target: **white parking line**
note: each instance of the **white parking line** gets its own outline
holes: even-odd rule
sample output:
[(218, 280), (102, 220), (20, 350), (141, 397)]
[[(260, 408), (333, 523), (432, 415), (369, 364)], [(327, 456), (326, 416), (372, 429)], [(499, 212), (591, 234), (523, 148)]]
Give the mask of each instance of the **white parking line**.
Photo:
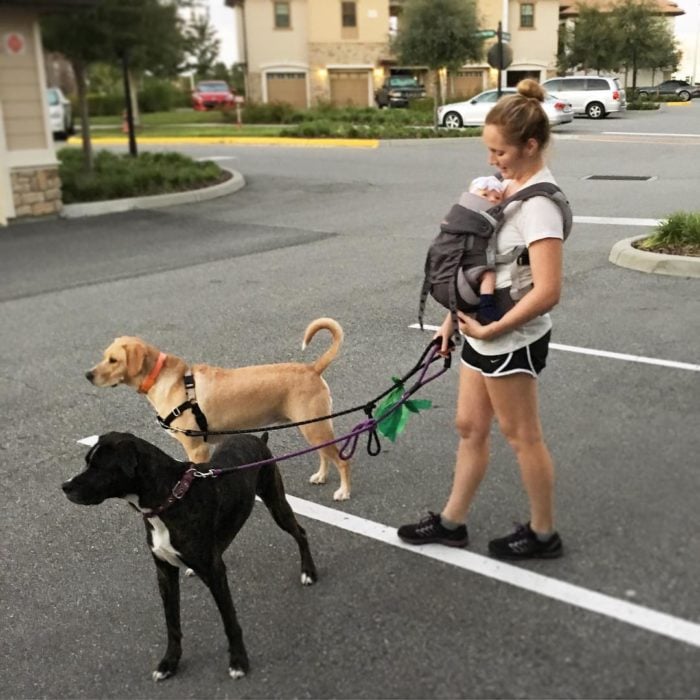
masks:
[(289, 495), (288, 500), (296, 513), (359, 535), (487, 577), (573, 606), (615, 619), (628, 624), (700, 648), (700, 625), (680, 618), (603, 594), (464, 550), (436, 545), (409, 546), (401, 542), (398, 538), (394, 527), (371, 521)]
[[(372, 521), (287, 494), (287, 498), (295, 513), (358, 535), (486, 577), (582, 609), (611, 618), (656, 634), (700, 648), (700, 625), (677, 617), (619, 599), (461, 549), (450, 548), (438, 545), (409, 546), (398, 540), (395, 527)], [(78, 443), (91, 446), (97, 442), (98, 435), (78, 439)]]
[[(550, 348), (562, 351), (601, 357), (605, 358), (653, 365), (690, 371), (700, 371), (700, 365), (695, 364), (627, 354), (587, 348), (583, 347), (565, 345), (557, 343), (550, 343)], [(424, 323), (423, 330), (436, 331), (440, 327)], [(416, 323), (409, 326), (409, 328), (420, 330), (420, 325)]]
[(631, 218), (617, 217), (576, 216), (575, 216), (572, 219), (574, 223), (586, 224), (607, 225), (633, 226), (654, 227), (666, 220), (660, 219)]
[(239, 158), (236, 156), (211, 156), (209, 157), (202, 157), (194, 159), (200, 161), (214, 161), (233, 160)]
[(639, 136), (662, 137), (696, 138), (700, 139), (700, 134), (680, 133), (667, 133), (645, 132), (627, 132), (619, 131), (611, 132), (605, 131), (601, 134), (608, 135), (618, 135)]

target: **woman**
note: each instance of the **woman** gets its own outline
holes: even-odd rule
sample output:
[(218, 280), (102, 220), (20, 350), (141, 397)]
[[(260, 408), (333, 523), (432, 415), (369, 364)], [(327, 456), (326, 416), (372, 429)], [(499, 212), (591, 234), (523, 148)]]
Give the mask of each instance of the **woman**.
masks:
[[(538, 408), (536, 377), (545, 366), (552, 323), (547, 312), (559, 302), (562, 278), (563, 217), (556, 204), (543, 196), (508, 205), (504, 224), (497, 235), (497, 253), (503, 254), (518, 246), (527, 245), (533, 288), (498, 320), (485, 325), (460, 313), (460, 329), (465, 337), (462, 350), (456, 420), (459, 441), (452, 491), (441, 513), (430, 513), (418, 523), (400, 526), (398, 536), (409, 544), (437, 543), (460, 547), (468, 545), (466, 522), (469, 508), (488, 466), (490, 429), (494, 417), (516, 456), (530, 506), (530, 521), (510, 535), (489, 541), (489, 554), (501, 559), (555, 558), (563, 554), (562, 542), (554, 527), (553, 500), (554, 468), (543, 437)], [(545, 92), (537, 82), (528, 79), (518, 83), (518, 93), (502, 98), (488, 113), (482, 137), (489, 153), (489, 163), (500, 171), (505, 183), (504, 198), (535, 182), (555, 182), (543, 159), (550, 134), (549, 123), (542, 106)], [(436, 336), (442, 337), (441, 354), (447, 355), (452, 322), (449, 312)], [(510, 286), (509, 265), (496, 265), (496, 289)]]

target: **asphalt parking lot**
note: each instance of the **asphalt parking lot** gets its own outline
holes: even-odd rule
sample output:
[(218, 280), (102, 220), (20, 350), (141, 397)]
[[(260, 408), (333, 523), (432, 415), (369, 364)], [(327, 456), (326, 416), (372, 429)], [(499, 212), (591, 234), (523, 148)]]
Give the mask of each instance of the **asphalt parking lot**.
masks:
[[(186, 146), (192, 156), (213, 158), (245, 175), (247, 186), (232, 196), (198, 204), (85, 219), (21, 223), (0, 232), (0, 404), (6, 424), (0, 442), (4, 488), (0, 668), (2, 698), (95, 698), (405, 698), (452, 697), (693, 698), (700, 696), (700, 515), (698, 511), (700, 432), (699, 284), (697, 279), (651, 275), (612, 266), (607, 257), (615, 241), (648, 230), (642, 221), (697, 207), (700, 178), (700, 103), (660, 113), (633, 113), (599, 122), (580, 119), (558, 132), (551, 149), (551, 168), (572, 202), (577, 224), (566, 246), (564, 299), (554, 313), (555, 345), (541, 383), (543, 421), (557, 467), (557, 521), (568, 552), (562, 560), (508, 566), (486, 558), (486, 542), (526, 516), (526, 504), (512, 455), (495, 431), (491, 466), (470, 519), (471, 547), (463, 552), (403, 548), (393, 534), (397, 526), (445, 503), (457, 441), (452, 426), (456, 374), (452, 372), (423, 390), (435, 407), (411, 420), (406, 433), (374, 459), (361, 452), (355, 457), (353, 499), (334, 504), (335, 473), (323, 488), (308, 484), (315, 459), (290, 460), (281, 467), (287, 491), (309, 536), (320, 575), (315, 587), (299, 586), (296, 546), (259, 507), (226, 555), (230, 583), (251, 661), (251, 675), (237, 682), (227, 678), (225, 637), (212, 599), (197, 579), (182, 580), (184, 655), (178, 676), (156, 685), (150, 675), (163, 651), (165, 633), (155, 577), (139, 517), (121, 502), (83, 509), (66, 501), (59, 484), (80, 469), (86, 448), (76, 441), (114, 429), (132, 431), (181, 459), (178, 445), (158, 427), (146, 401), (123, 387), (105, 391), (90, 386), (83, 375), (115, 335), (136, 334), (193, 362), (231, 366), (315, 358), (327, 344), (321, 334), (301, 353), (303, 328), (317, 316), (331, 315), (343, 325), (347, 339), (326, 375), (337, 410), (363, 402), (413, 365), (431, 335), (414, 329), (424, 253), (440, 219), (467, 182), (486, 168), (484, 149), (476, 139), (384, 144), (377, 149)], [(303, 447), (296, 432), (272, 437), (277, 454)], [(586, 179), (592, 175), (650, 175), (648, 181)], [(350, 430), (353, 418), (337, 420), (337, 432)]]

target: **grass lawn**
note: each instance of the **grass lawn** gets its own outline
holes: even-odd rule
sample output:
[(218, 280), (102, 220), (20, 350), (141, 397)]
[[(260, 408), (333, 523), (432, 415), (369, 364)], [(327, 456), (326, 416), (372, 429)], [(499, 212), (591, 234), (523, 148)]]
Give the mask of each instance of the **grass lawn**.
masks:
[[(238, 127), (237, 125), (224, 125), (210, 126), (194, 125), (190, 127), (179, 125), (143, 127), (136, 131), (137, 142), (140, 137), (167, 137), (171, 138), (222, 137), (275, 137), (283, 135), (286, 127), (282, 126), (260, 126), (254, 125)], [(120, 128), (92, 130), (91, 135), (93, 139), (127, 137)], [(80, 139), (79, 131), (75, 138)]]
[[(224, 124), (220, 111), (214, 110), (202, 112), (191, 109), (184, 108), (172, 111), (141, 114), (141, 122), (144, 127), (167, 125), (196, 124), (208, 123), (217, 124)], [(112, 116), (97, 116), (89, 118), (91, 125), (98, 126), (112, 125), (121, 126), (122, 118), (118, 115)], [(79, 121), (76, 125), (79, 127)]]

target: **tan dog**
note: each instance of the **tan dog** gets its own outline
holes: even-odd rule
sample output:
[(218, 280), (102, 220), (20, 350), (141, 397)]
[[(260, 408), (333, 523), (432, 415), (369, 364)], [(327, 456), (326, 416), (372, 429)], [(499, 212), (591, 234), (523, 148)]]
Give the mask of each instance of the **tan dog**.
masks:
[[(197, 403), (206, 417), (209, 430), (219, 431), (255, 428), (283, 421), (296, 422), (331, 414), (332, 402), (329, 387), (321, 375), (337, 354), (343, 339), (343, 329), (334, 319), (318, 318), (305, 329), (302, 350), (320, 329), (327, 329), (333, 337), (331, 347), (312, 364), (287, 363), (231, 368), (220, 368), (202, 364), (188, 365), (175, 355), (161, 353), (159, 349), (136, 337), (118, 337), (104, 352), (103, 360), (85, 374), (87, 379), (99, 388), (125, 384), (144, 394), (160, 416), (165, 417), (187, 399), (183, 377), (190, 370), (194, 378)], [(341, 486), (334, 494), (334, 500), (346, 500), (351, 496), (349, 461), (341, 458), (336, 444), (319, 448), (320, 468), (310, 479), (311, 484), (326, 483), (329, 459), (339, 470)], [(212, 436), (207, 440), (176, 432), (172, 435), (182, 444), (190, 461), (198, 463), (207, 462), (210, 456), (210, 446), (223, 439)], [(334, 439), (331, 419), (300, 426), (300, 431), (310, 445), (318, 445)], [(170, 424), (175, 428), (199, 430), (192, 410), (186, 410)]]

